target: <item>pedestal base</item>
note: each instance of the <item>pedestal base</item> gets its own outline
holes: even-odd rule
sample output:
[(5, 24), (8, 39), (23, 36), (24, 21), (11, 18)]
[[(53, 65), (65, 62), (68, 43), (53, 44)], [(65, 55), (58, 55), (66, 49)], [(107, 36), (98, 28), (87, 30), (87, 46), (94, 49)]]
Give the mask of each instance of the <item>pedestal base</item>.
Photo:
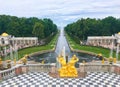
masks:
[(87, 76), (87, 72), (78, 72), (78, 77), (60, 77), (59, 73), (57, 72), (54, 73), (50, 72), (48, 73), (51, 77), (56, 78), (85, 78)]

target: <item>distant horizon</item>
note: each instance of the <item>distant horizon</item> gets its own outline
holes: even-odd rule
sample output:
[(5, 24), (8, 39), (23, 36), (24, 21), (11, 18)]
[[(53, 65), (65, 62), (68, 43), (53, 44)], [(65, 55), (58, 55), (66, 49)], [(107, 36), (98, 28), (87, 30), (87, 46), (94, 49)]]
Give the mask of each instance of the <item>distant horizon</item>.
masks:
[(91, 18), (102, 19), (106, 17), (111, 16), (116, 18), (120, 18), (120, 1), (118, 0), (111, 0), (113, 1), (107, 0), (83, 0), (85, 1), (77, 0), (62, 0), (58, 1), (54, 0), (11, 0), (13, 1), (7, 0), (0, 0), (0, 14), (3, 15), (7, 15), (21, 17), (25, 17), (27, 18), (32, 17), (36, 17), (40, 19), (46, 18), (50, 18), (57, 26), (59, 26), (63, 27), (70, 23), (77, 21), (78, 19), (85, 18)]

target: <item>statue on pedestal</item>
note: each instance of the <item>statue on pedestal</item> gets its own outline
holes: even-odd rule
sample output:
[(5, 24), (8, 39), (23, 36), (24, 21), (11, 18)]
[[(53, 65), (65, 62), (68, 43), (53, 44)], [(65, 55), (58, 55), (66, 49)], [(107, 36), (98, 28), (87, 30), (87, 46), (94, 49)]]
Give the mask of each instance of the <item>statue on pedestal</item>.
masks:
[(75, 63), (78, 62), (79, 59), (75, 56), (77, 55), (73, 55), (73, 56), (69, 62), (68, 63), (68, 77), (77, 77), (78, 75), (77, 69), (75, 67)]
[(26, 55), (21, 59), (20, 59), (25, 66), (27, 62), (28, 55)]
[(75, 67), (75, 63), (79, 61), (77, 60), (79, 60), (76, 56), (75, 54), (67, 64), (65, 60), (63, 57), (63, 56), (58, 57), (58, 62), (62, 65), (60, 69), (58, 70), (59, 72), (60, 77), (77, 77), (78, 75), (77, 69)]
[(66, 62), (63, 57), (64, 56), (59, 56), (58, 59), (58, 61), (62, 66), (58, 71), (60, 75), (60, 77), (67, 77), (67, 66)]

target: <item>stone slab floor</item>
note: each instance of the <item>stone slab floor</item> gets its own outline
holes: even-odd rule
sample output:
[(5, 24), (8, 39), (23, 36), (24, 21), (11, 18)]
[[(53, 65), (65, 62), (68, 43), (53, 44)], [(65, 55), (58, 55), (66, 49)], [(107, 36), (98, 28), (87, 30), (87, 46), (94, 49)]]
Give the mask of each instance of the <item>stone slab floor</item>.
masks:
[(24, 74), (17, 76), (14, 77), (0, 82), (0, 87), (120, 87), (120, 75), (117, 75), (113, 73), (112, 74), (103, 72), (90, 72), (86, 74), (88, 75), (84, 78), (54, 78), (49, 76), (48, 73), (38, 72), (33, 72), (25, 74)]

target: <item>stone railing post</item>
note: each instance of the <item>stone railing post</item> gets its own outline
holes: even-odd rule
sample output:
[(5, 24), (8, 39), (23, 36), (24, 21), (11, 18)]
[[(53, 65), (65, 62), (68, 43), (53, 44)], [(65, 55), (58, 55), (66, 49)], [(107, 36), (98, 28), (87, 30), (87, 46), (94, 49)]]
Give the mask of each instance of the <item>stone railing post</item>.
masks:
[(59, 72), (57, 70), (56, 65), (57, 64), (53, 63), (49, 66), (52, 66), (50, 68), (49, 75), (56, 78), (59, 78)]
[(79, 77), (83, 77), (84, 78), (87, 74), (86, 69), (85, 71), (85, 66), (87, 66), (83, 63), (81, 63), (79, 64), (78, 75)]
[(116, 64), (113, 65), (114, 69), (114, 73), (118, 75), (120, 75), (120, 65)]
[(54, 63), (51, 64), (51, 68), (50, 72), (53, 73), (57, 73), (56, 64)]
[(22, 67), (20, 66), (16, 68), (15, 69), (15, 74), (18, 75), (22, 74)]
[(27, 65), (23, 65), (22, 67), (21, 65), (21, 73), (23, 74), (24, 73), (28, 73), (28, 66)]
[(85, 64), (81, 63), (80, 62), (79, 68), (79, 72), (86, 72), (85, 69)]

